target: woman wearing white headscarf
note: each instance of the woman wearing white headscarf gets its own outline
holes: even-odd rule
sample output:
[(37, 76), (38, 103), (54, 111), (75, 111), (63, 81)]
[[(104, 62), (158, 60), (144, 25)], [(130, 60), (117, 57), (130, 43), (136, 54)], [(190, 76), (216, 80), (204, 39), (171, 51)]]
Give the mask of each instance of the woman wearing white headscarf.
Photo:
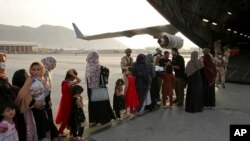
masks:
[(87, 64), (86, 66), (85, 79), (87, 83), (87, 90), (89, 102), (88, 104), (89, 120), (90, 126), (93, 126), (99, 123), (103, 124), (108, 123), (113, 119), (115, 119), (115, 117), (111, 107), (109, 99), (108, 100), (98, 101), (91, 101), (90, 97), (91, 95), (91, 90), (94, 88), (98, 88), (100, 85), (101, 68), (105, 68), (99, 64), (99, 56), (97, 52), (92, 51), (92, 52), (89, 53), (86, 59)]
[(188, 78), (188, 83), (186, 95), (185, 111), (188, 112), (194, 113), (197, 112), (202, 112), (203, 108), (203, 96), (202, 98), (203, 93), (203, 89), (202, 84), (203, 86), (201, 74), (203, 70), (204, 65), (203, 62), (198, 59), (198, 53), (197, 51), (193, 51), (191, 54), (191, 58), (187, 65), (185, 69), (185, 72)]
[(50, 91), (49, 96), (46, 97), (46, 102), (49, 104), (46, 104), (46, 109), (48, 116), (50, 126), (51, 138), (52, 139), (58, 137), (58, 130), (54, 123), (53, 118), (52, 110), (51, 105), (52, 107), (51, 96), (52, 80), (51, 76), (51, 72), (56, 66), (56, 59), (54, 57), (50, 56), (44, 58), (40, 61), (43, 63), (45, 70), (45, 72), (44, 77), (50, 88)]

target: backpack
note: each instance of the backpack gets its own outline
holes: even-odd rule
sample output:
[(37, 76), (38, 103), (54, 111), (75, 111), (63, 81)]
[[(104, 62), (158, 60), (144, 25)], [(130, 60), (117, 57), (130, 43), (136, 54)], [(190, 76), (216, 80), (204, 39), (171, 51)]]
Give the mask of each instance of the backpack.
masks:
[(103, 66), (101, 66), (100, 79), (100, 86), (106, 86), (108, 83), (109, 73), (109, 69)]

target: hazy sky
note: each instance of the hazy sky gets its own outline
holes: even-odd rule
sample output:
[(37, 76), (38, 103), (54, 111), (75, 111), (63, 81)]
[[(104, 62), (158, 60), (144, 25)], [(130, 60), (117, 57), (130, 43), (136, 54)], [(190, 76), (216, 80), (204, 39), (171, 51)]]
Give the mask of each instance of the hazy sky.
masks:
[[(1, 8), (0, 17), (0, 24), (4, 24), (18, 26), (24, 25), (33, 27), (37, 27), (43, 24), (62, 26), (73, 29), (71, 22), (76, 23), (79, 28), (83, 33), (89, 35), (102, 33), (107, 32), (121, 31), (124, 30), (152, 26), (168, 24), (168, 21), (161, 16), (146, 0), (0, 0), (0, 10)], [(147, 46), (158, 46), (157, 41), (147, 34), (142, 36), (136, 36), (132, 38), (128, 38), (124, 37), (120, 38), (115, 38), (121, 41), (125, 44), (129, 46), (134, 48), (136, 47), (141, 48)], [(176, 34), (184, 38), (184, 47), (186, 48), (196, 46), (192, 42), (185, 38), (181, 33)]]

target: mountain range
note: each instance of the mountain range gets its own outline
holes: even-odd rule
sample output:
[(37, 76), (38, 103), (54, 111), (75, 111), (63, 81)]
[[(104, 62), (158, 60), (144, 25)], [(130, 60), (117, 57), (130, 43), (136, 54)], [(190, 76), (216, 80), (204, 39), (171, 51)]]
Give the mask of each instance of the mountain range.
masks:
[(99, 49), (103, 50), (108, 49), (123, 49), (127, 48), (127, 46), (120, 42), (114, 39), (105, 39), (101, 40), (87, 41), (79, 39), (77, 39), (75, 34), (74, 31), (65, 27), (59, 26), (46, 25), (42, 25), (36, 28), (31, 27), (27, 26), (16, 26), (6, 25), (0, 24), (0, 41), (17, 41), (30, 42), (34, 42), (38, 44), (40, 48), (49, 48), (53, 49), (64, 48), (81, 48), (86, 50), (95, 49)]

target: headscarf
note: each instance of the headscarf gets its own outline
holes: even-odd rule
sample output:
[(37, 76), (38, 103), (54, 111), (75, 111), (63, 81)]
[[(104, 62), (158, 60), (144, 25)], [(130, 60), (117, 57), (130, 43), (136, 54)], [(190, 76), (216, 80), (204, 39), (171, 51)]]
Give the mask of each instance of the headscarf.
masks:
[(146, 63), (149, 70), (148, 70), (150, 74), (151, 80), (155, 77), (156, 73), (155, 75), (155, 66), (153, 64), (153, 55), (151, 54), (147, 54), (146, 59)]
[(54, 57), (50, 56), (44, 58), (40, 61), (43, 63), (45, 69), (45, 73), (44, 75), (45, 79), (50, 87), (51, 89), (52, 80), (50, 72), (52, 70), (56, 67), (56, 59)]
[(149, 75), (149, 71), (145, 61), (146, 61), (146, 56), (143, 54), (139, 54), (137, 57), (136, 62), (133, 66), (134, 73), (133, 75), (137, 78), (143, 79), (145, 83), (148, 83), (146, 84), (147, 86), (150, 80)]
[(189, 62), (188, 62), (186, 67), (185, 72), (186, 73), (188, 77), (198, 70), (204, 67), (204, 66), (203, 62), (198, 59), (198, 53), (197, 51), (193, 51), (191, 54), (191, 58)]
[(207, 53), (204, 53), (203, 59), (204, 67), (204, 71), (206, 79), (209, 85), (213, 84), (215, 82), (216, 74), (216, 67), (212, 60), (211, 56)]
[(93, 51), (89, 53), (86, 59), (87, 64), (86, 67), (85, 75), (85, 79), (87, 83), (89, 88), (95, 88), (99, 87), (100, 73), (101, 69), (100, 71), (101, 65), (99, 63), (99, 56), (97, 52)]
[(147, 54), (146, 59), (146, 63), (148, 64), (152, 64), (153, 62), (153, 55), (151, 54)]
[(143, 54), (139, 54), (136, 59), (136, 63), (138, 63), (145, 64), (146, 58), (147, 57)]
[(14, 74), (12, 78), (12, 85), (14, 86), (18, 86), (16, 87), (21, 88), (24, 84), (26, 79), (25, 74), (26, 73), (25, 69), (21, 69), (17, 70)]
[(36, 65), (37, 65), (41, 68), (41, 72), (37, 75), (39, 75), (39, 77), (44, 77), (45, 72), (45, 68), (42, 62), (36, 61), (38, 62), (34, 62), (30, 65), (29, 72), (32, 76), (32, 67)]
[(56, 66), (56, 59), (54, 57), (50, 56), (44, 58), (40, 61), (42, 62), (44, 66), (46, 71), (50, 71), (54, 69)]

